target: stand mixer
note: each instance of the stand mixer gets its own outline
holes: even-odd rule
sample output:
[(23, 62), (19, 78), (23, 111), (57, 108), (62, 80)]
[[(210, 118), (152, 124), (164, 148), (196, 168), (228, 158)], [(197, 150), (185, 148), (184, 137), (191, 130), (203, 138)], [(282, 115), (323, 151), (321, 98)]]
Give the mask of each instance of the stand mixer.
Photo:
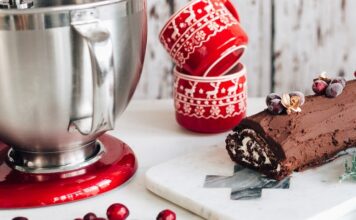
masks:
[(147, 39), (147, 27), (146, 0), (0, 0), (0, 179), (0, 208), (17, 208), (41, 206), (64, 203), (97, 195), (119, 186), (131, 178), (137, 169), (137, 161), (131, 148), (119, 140), (103, 133), (114, 128), (115, 121), (124, 110), (131, 98), (141, 75)]

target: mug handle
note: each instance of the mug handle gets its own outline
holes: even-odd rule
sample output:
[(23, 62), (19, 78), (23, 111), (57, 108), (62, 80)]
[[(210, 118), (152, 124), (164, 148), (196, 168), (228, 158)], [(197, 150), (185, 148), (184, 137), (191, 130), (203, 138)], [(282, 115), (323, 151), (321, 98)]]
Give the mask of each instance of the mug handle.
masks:
[(236, 8), (230, 0), (221, 0), (222, 2), (225, 6), (230, 12), (237, 20), (239, 23), (240, 21), (240, 17)]
[(91, 10), (84, 10), (82, 11), (77, 11), (72, 14), (72, 27), (79, 35), (83, 39), (89, 50), (91, 62), (93, 91), (92, 114), (91, 116), (76, 120), (71, 121), (68, 129), (71, 130), (75, 128), (83, 135), (89, 135), (114, 129), (114, 78), (115, 74), (113, 54), (113, 47), (111, 39), (111, 35), (109, 31), (99, 20), (95, 18), (95, 12)]

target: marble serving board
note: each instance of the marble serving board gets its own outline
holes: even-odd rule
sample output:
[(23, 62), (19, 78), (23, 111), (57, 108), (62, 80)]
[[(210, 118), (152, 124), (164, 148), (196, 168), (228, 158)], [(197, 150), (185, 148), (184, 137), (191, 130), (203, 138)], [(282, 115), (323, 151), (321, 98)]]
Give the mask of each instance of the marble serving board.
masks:
[(351, 153), (347, 152), (326, 165), (299, 173), (294, 173), (291, 177), (279, 182), (272, 180), (250, 170), (235, 165), (230, 159), (225, 149), (221, 146), (209, 148), (205, 151), (190, 155), (170, 161), (152, 168), (147, 172), (145, 181), (147, 189), (160, 196), (204, 218), (224, 220), (235, 219), (259, 220), (263, 219), (288, 220), (310, 219), (314, 220), (351, 219), (356, 219), (356, 182), (339, 182), (339, 177), (344, 173), (346, 160), (351, 160)]

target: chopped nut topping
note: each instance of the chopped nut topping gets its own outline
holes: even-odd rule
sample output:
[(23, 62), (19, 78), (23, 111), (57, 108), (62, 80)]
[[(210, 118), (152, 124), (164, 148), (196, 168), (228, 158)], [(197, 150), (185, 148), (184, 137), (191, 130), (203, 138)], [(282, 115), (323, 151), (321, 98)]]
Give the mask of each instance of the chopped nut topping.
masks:
[(301, 107), (301, 98), (298, 96), (291, 96), (288, 94), (283, 94), (282, 99), (282, 105), (286, 108), (287, 112), (288, 115), (294, 113), (292, 112), (296, 112), (297, 113), (302, 111), (300, 107)]

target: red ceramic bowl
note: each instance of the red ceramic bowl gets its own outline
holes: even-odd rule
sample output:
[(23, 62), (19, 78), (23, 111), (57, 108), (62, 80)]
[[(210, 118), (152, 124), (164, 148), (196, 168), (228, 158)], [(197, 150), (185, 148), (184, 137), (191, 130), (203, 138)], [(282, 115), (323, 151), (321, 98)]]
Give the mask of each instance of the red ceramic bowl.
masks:
[(184, 70), (187, 74), (195, 76), (207, 76), (211, 77), (224, 75), (238, 63), (246, 48), (248, 41), (247, 35), (240, 25), (238, 14), (232, 3), (228, 0), (197, 0), (189, 3), (188, 5), (171, 17), (160, 33), (160, 40), (178, 67)]
[(246, 74), (246, 69), (242, 64), (238, 64), (229, 74), (219, 77), (197, 77), (188, 75), (183, 73), (176, 68), (174, 72), (174, 97), (176, 116), (177, 122), (186, 129), (196, 132), (205, 133), (218, 133), (230, 130), (239, 124), (246, 114), (247, 85)]

